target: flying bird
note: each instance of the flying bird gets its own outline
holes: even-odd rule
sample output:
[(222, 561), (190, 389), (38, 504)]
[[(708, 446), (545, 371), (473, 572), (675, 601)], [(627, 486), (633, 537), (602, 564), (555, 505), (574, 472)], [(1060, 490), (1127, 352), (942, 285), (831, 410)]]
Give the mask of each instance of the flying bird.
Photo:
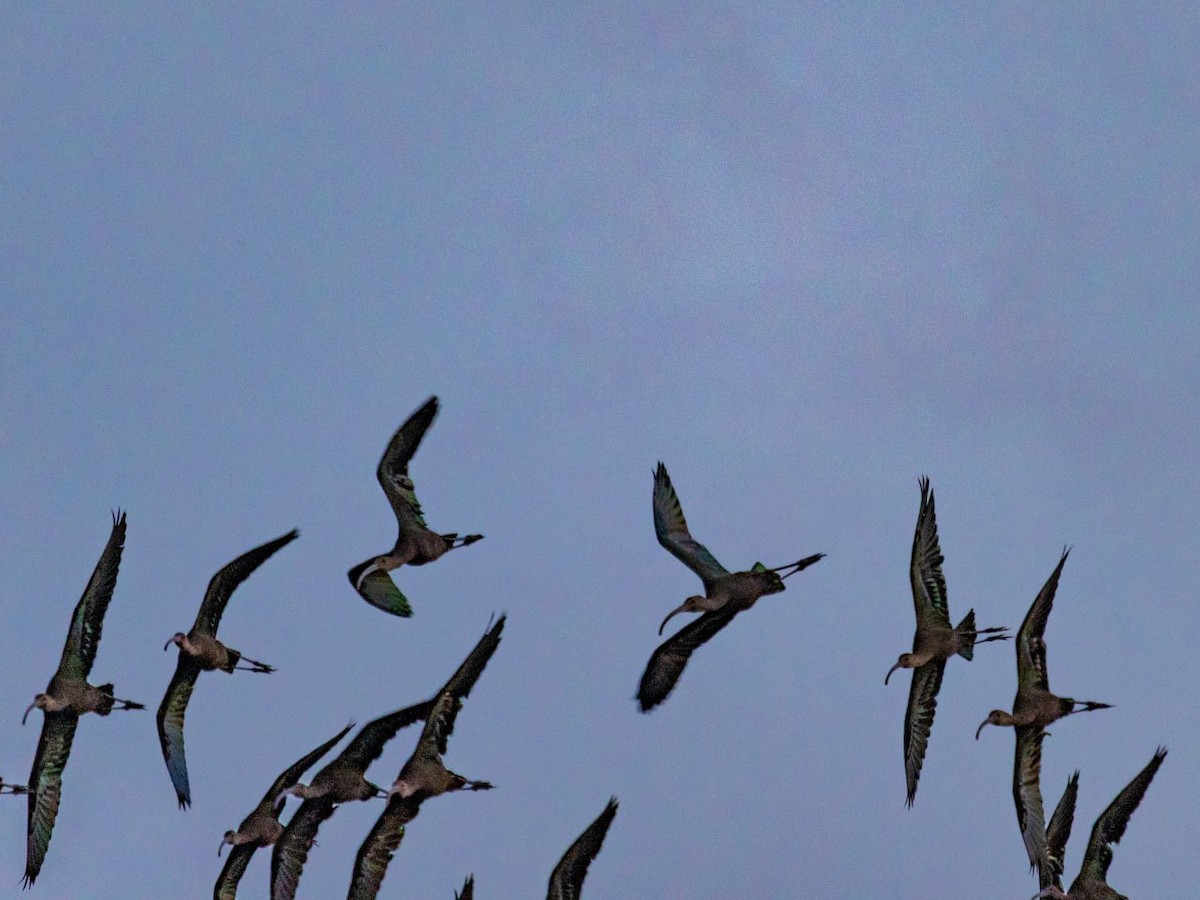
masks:
[(473, 900), (473, 893), (474, 881), (473, 875), (466, 878), (461, 892), (455, 892), (455, 900)]
[(431, 398), (405, 421), (392, 437), (378, 465), (377, 478), (395, 513), (398, 524), (398, 535), (393, 549), (388, 553), (372, 557), (350, 569), (347, 574), (356, 591), (369, 603), (388, 613), (402, 617), (412, 616), (411, 607), (388, 573), (403, 565), (419, 566), (434, 561), (450, 550), (471, 544), (483, 537), (477, 533), (460, 537), (457, 533), (441, 534), (431, 531), (427, 526), (408, 471), (408, 464), (438, 411), (437, 396)]
[(292, 900), (319, 827), (340, 803), (388, 796), (386, 791), (364, 778), (366, 770), (381, 755), (385, 744), (401, 729), (428, 718), (433, 713), (438, 696), (445, 692), (459, 700), (467, 697), (500, 642), (506, 618), (502, 615), (477, 643), (440, 692), (434, 698), (380, 717), (364, 726), (339, 755), (316, 774), (309, 785), (297, 784), (279, 794), (278, 800), (289, 794), (300, 797), (303, 801), (276, 842), (272, 853), (271, 900)]
[(242, 822), (237, 830), (226, 831), (218, 850), (218, 856), (227, 843), (232, 849), (214, 887), (214, 900), (234, 900), (239, 883), (256, 849), (274, 844), (284, 829), (279, 820), (285, 801), (280, 795), (299, 781), (300, 776), (344, 737), (354, 725), (351, 724), (284, 770), (275, 780), (258, 804)]
[(1107, 884), (1107, 872), (1113, 856), (1111, 845), (1119, 842), (1133, 813), (1137, 808), (1167, 753), (1165, 748), (1159, 747), (1152, 759), (1117, 796), (1098, 818), (1093, 827), (1080, 872), (1068, 892), (1064, 893), (1059, 886), (1051, 885), (1043, 888), (1034, 898), (1053, 898), (1057, 900), (1128, 900)]
[(749, 571), (731, 573), (718, 563), (709, 551), (690, 535), (681, 507), (664, 464), (659, 462), (654, 478), (653, 506), (656, 534), (661, 545), (696, 572), (704, 582), (705, 594), (690, 597), (679, 607), (669, 613), (660, 626), (660, 634), (671, 617), (680, 612), (703, 612), (702, 616), (690, 623), (658, 647), (651, 656), (640, 683), (637, 697), (642, 712), (648, 712), (667, 698), (681, 675), (692, 653), (726, 626), (739, 612), (751, 608), (761, 596), (782, 592), (785, 588), (783, 579), (813, 564), (825, 556), (820, 553), (772, 570), (757, 562)]
[(1003, 710), (992, 710), (977, 729), (976, 740), (986, 724), (1015, 727), (1015, 751), (1013, 781), (1013, 792), (1018, 821), (1031, 866), (1041, 869), (1049, 864), (1043, 806), (1039, 783), (1042, 740), (1046, 733), (1045, 726), (1074, 713), (1110, 707), (1110, 704), (1059, 697), (1049, 691), (1044, 633), (1062, 570), (1070, 550), (1063, 552), (1059, 562), (1032, 604), (1018, 632), (1015, 643), (1018, 679), (1018, 686), (1011, 714)]
[(1046, 857), (1049, 864), (1039, 868), (1039, 885), (1042, 889), (1053, 886), (1062, 889), (1061, 876), (1064, 870), (1065, 850), (1072, 829), (1078, 790), (1079, 772), (1077, 769), (1069, 779), (1066, 787), (1046, 827)]
[(164, 651), (173, 644), (179, 647), (176, 669), (157, 712), (157, 727), (163, 756), (181, 809), (189, 808), (191, 799), (185, 752), (183, 731), (186, 709), (200, 671), (220, 670), (229, 673), (240, 670), (262, 673), (274, 672), (273, 667), (250, 659), (222, 643), (216, 636), (221, 617), (232, 594), (258, 567), (280, 549), (298, 537), (298, 531), (292, 531), (243, 554), (219, 570), (211, 579), (193, 626), (188, 633), (176, 632), (163, 647)]
[[(913, 803), (936, 708), (936, 697), (940, 688), (947, 659), (957, 654), (971, 661), (976, 643), (1009, 639), (1002, 628), (976, 629), (973, 608), (956, 628), (950, 625), (945, 578), (941, 567), (944, 559), (939, 546), (933, 493), (927, 477), (920, 478), (921, 502), (914, 537), (910, 567), (910, 578), (916, 617), (916, 627), (912, 653), (902, 653), (885, 678), (885, 685), (898, 667), (914, 669), (905, 719), (903, 740), (907, 790), (907, 807)], [(982, 639), (977, 638), (982, 634), (992, 635)]]
[(597, 856), (618, 808), (618, 801), (613, 796), (602, 812), (567, 850), (553, 871), (550, 877), (547, 900), (577, 900), (581, 895), (583, 883), (592, 860)]
[(404, 765), (388, 793), (388, 803), (361, 845), (357, 855), (347, 900), (375, 900), (389, 864), (405, 833), (405, 825), (416, 817), (423, 802), (432, 797), (459, 790), (490, 790), (493, 786), (489, 782), (469, 779), (447, 769), (441, 759), (462, 702), (445, 690), (438, 697), (413, 753)]
[(145, 705), (114, 697), (112, 683), (93, 686), (87, 682), (100, 642), (104, 617), (115, 587), (126, 533), (126, 516), (118, 510), (113, 516), (112, 531), (95, 569), (74, 611), (60, 663), (45, 692), (37, 695), (21, 720), (23, 724), (34, 707), (44, 711), (43, 726), (28, 783), (28, 812), (27, 855), (23, 886), (31, 887), (40, 873), (52, 834), (60, 802), (62, 773), (67, 762), (79, 717), (90, 711), (106, 717), (113, 709), (144, 709)]

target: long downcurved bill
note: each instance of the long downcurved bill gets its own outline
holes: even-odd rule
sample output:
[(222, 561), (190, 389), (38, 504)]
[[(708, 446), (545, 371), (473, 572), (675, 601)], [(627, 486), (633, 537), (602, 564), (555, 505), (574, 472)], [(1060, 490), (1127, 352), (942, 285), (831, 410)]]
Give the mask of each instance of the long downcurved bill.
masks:
[(676, 614), (687, 611), (687, 604), (685, 603), (670, 612), (664, 619), (660, 626), (658, 633), (661, 636), (668, 621)]
[(975, 739), (978, 740), (983, 727), (990, 723), (990, 717), (983, 721), (977, 729)]
[(22, 718), (22, 725), (25, 725), (28, 714), (36, 707), (36, 700), (28, 706)]
[(222, 855), (223, 848), (226, 844), (230, 842), (225, 839), (223, 839), (218, 849), (218, 858)]
[(888, 683), (889, 678), (890, 680), (890, 675), (898, 669), (903, 667), (898, 661), (889, 671), (885, 679), (885, 687)]

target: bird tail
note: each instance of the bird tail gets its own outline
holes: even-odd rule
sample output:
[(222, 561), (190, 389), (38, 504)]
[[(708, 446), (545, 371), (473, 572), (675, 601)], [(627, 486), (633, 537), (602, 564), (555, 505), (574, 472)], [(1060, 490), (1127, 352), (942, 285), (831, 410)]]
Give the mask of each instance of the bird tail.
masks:
[(957, 653), (969, 662), (973, 659), (974, 646), (976, 638), (975, 610), (971, 609), (959, 624), (955, 630), (958, 634), (961, 643)]
[(107, 683), (98, 686), (98, 690), (105, 696), (96, 712), (100, 715), (105, 716), (111, 712), (114, 706), (115, 702), (113, 695), (114, 687), (113, 683)]

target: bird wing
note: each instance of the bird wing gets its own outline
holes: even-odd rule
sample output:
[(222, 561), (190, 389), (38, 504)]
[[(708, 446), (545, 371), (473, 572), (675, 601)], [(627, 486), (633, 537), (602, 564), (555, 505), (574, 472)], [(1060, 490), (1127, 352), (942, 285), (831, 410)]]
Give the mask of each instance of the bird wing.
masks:
[(447, 739), (452, 730), (458, 712), (461, 708), (461, 701), (448, 692), (442, 692), (438, 696), (430, 713), (427, 717), (421, 736), (413, 753), (413, 758), (422, 760), (428, 763), (440, 765), (440, 755), (446, 752)]
[(374, 557), (349, 570), (348, 577), (361, 597), (373, 606), (393, 615), (406, 618), (412, 616), (412, 609), (406, 597), (398, 588), (388, 572), (378, 569), (372, 572), (360, 581), (360, 573), (375, 562)]
[(184, 745), (184, 718), (189, 700), (201, 669), (193, 657), (180, 650), (175, 672), (157, 712), (156, 718), (158, 734), (164, 760), (176, 792), (180, 809), (186, 809), (191, 803)]
[(904, 750), (907, 791), (906, 805), (912, 806), (937, 705), (936, 697), (941, 685), (946, 661), (940, 658), (914, 669), (904, 724)]
[(1117, 796), (1095, 822), (1081, 869), (1080, 877), (1087, 876), (1104, 883), (1112, 855), (1111, 844), (1118, 843), (1123, 835), (1131, 815), (1138, 806), (1167, 753), (1165, 748), (1159, 747), (1152, 759)]
[(358, 850), (347, 900), (374, 900), (386, 874), (386, 870), (405, 834), (405, 824), (413, 818), (419, 803), (415, 798), (402, 798), (396, 796), (391, 798)]
[(637, 696), (642, 712), (647, 712), (664, 701), (671, 692), (685, 668), (692, 653), (726, 626), (740, 610), (725, 608), (707, 612), (687, 625), (655, 649), (640, 680)]
[(1018, 632), (1016, 644), (1019, 683), (1022, 689), (1034, 687), (1049, 691), (1048, 674), (1046, 659), (1046, 647), (1043, 635), (1052, 606), (1061, 573), (1069, 552), (1069, 547), (1063, 551), (1059, 562), (1033, 602)]
[(1018, 822), (1031, 868), (1037, 867), (1040, 873), (1048, 872), (1050, 868), (1047, 858), (1047, 840), (1043, 800), (1040, 788), (1040, 774), (1042, 743), (1045, 733), (1041, 726), (1016, 726), (1013, 780), (1013, 795)]
[(393, 435), (377, 467), (377, 478), (394, 511), (401, 531), (414, 526), (425, 527), (425, 523), (412, 481), (408, 474), (408, 464), (438, 411), (438, 401), (435, 395), (409, 417)]
[(294, 529), (286, 534), (244, 553), (218, 571), (211, 579), (194, 625), (195, 629), (212, 635), (216, 634), (222, 614), (234, 590), (253, 573), (256, 569), (276, 552), (299, 536), (298, 530)]
[(703, 580), (707, 592), (712, 582), (729, 573), (715, 558), (706, 547), (691, 536), (678, 498), (664, 464), (660, 461), (654, 476), (653, 511), (655, 530), (659, 543), (673, 555), (695, 572)]
[(466, 698), (499, 645), (506, 620), (506, 615), (501, 615), (478, 642), (444, 686), (441, 692), (448, 692), (458, 699)]
[(214, 900), (235, 900), (238, 885), (248, 866), (250, 860), (258, 848), (257, 844), (252, 842), (237, 845), (232, 848), (228, 856), (214, 887)]
[(124, 544), (126, 529), (126, 515), (118, 510), (113, 515), (113, 524), (110, 536), (84, 591), (74, 610), (68, 634), (58, 669), (59, 674), (84, 680), (89, 673), (94, 662), (101, 637), (103, 620), (115, 587)]
[(271, 900), (293, 900), (309, 849), (313, 846), (320, 824), (333, 814), (336, 805), (323, 797), (303, 801), (273, 847), (271, 866)]
[(920, 481), (921, 501), (914, 537), (910, 567), (910, 578), (918, 626), (950, 629), (950, 623), (945, 579), (942, 570), (944, 558), (940, 549), (937, 530), (934, 496), (928, 477), (922, 477)]
[(427, 701), (388, 714), (371, 721), (364, 725), (337, 758), (353, 765), (361, 772), (365, 773), (367, 767), (381, 756), (385, 744), (400, 730), (426, 718), (433, 705)]
[(350, 723), (333, 737), (305, 755), (282, 772), (275, 780), (260, 802), (260, 806), (273, 809), (277, 818), (282, 811), (286, 798), (276, 801), (279, 796), (297, 783), (302, 774), (322, 757), (348, 733), (355, 723)]
[(605, 837), (618, 808), (616, 797), (610, 799), (604, 810), (568, 849), (555, 868), (550, 876), (547, 900), (576, 900), (581, 894), (582, 885), (591, 862), (599, 852)]
[(1051, 886), (1062, 888), (1061, 875), (1064, 869), (1065, 849), (1071, 833), (1077, 798), (1079, 774), (1078, 769), (1071, 777), (1046, 827), (1046, 846), (1049, 865), (1043, 868), (1040, 874), (1040, 887), (1044, 889)]
[(23, 883), (26, 888), (33, 884), (41, 870), (51, 837), (60, 802), (62, 773), (68, 759), (79, 716), (69, 711), (45, 713), (40, 737), (28, 783), (27, 859)]
[(461, 892), (456, 892), (455, 900), (473, 900), (473, 891), (474, 881), (473, 875), (466, 878)]

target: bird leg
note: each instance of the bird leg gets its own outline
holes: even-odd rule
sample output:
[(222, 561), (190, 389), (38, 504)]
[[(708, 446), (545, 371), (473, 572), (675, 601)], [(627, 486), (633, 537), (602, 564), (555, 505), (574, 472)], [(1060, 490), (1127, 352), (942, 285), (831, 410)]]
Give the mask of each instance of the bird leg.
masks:
[(1112, 704), (1088, 701), (1082, 701), (1072, 700), (1076, 707), (1083, 707), (1072, 709), (1068, 715), (1071, 714), (1106, 708), (1111, 708)]
[(146, 709), (145, 705), (137, 702), (113, 697), (114, 706), (112, 708), (116, 710), (129, 710)]
[(471, 544), (485, 537), (479, 534), (475, 534), (460, 536), (456, 533), (449, 533), (441, 535), (449, 544), (449, 549), (453, 549)]
[(28, 787), (24, 786), (6, 783), (0, 778), (0, 795), (6, 792), (13, 794), (28, 794)]
[(240, 670), (266, 674), (276, 671), (274, 667), (248, 658), (243, 655), (239, 660), (240, 663), (247, 663), (251, 665), (235, 665), (235, 670)]
[(789, 564), (768, 570), (775, 572), (782, 572), (790, 568), (791, 570), (780, 576), (782, 580), (804, 569), (823, 558), (825, 554), (816, 554)]
[[(976, 637), (975, 642), (976, 644), (994, 641), (1011, 640), (1013, 636), (1005, 634), (994, 634), (988, 637), (980, 638)], [(984, 631), (975, 632), (974, 635), (984, 634), (990, 631), (1003, 630), (1001, 629), (989, 629)]]

